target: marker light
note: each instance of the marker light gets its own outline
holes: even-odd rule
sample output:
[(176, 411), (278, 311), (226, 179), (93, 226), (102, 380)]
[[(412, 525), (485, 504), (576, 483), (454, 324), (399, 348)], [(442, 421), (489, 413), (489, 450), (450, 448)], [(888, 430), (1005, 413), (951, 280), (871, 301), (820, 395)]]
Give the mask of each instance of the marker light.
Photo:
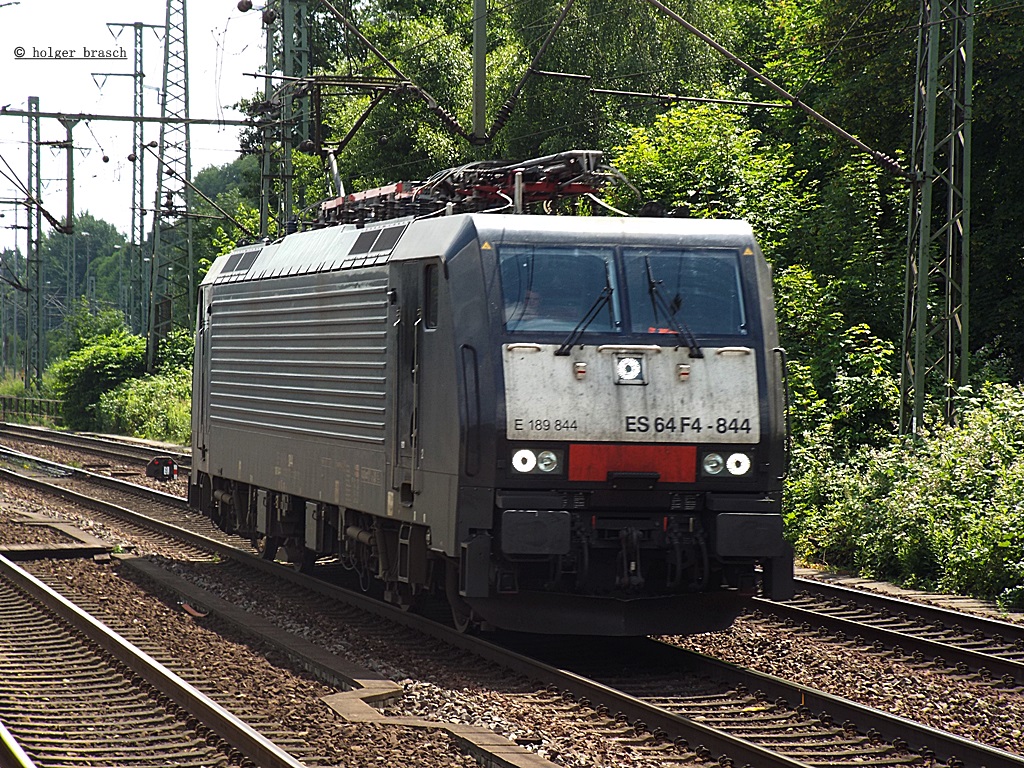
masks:
[(537, 457), (532, 450), (522, 449), (517, 451), (513, 456), (512, 463), (515, 470), (521, 473), (530, 473), (537, 465)]
[(537, 468), (543, 472), (548, 473), (555, 471), (558, 467), (558, 458), (556, 454), (548, 449), (540, 452), (537, 456)]
[(704, 472), (709, 475), (719, 475), (725, 467), (725, 462), (722, 456), (717, 453), (710, 453), (704, 456), (702, 463), (702, 467)]

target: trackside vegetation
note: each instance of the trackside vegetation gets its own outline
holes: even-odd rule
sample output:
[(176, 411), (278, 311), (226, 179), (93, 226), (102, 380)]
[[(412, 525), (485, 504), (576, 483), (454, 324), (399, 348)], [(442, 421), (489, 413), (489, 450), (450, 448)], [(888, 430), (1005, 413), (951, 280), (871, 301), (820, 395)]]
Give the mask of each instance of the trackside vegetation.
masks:
[(788, 534), (800, 559), (829, 567), (845, 569), (911, 587), (994, 599), (1005, 609), (1024, 610), (1024, 388), (1007, 384), (984, 384), (977, 392), (962, 391), (958, 425), (942, 426), (917, 437), (893, 438), (878, 445), (861, 445), (843, 460), (835, 460), (828, 452), (833, 445), (827, 426), (817, 434), (802, 434), (796, 444), (793, 460), (794, 472), (786, 489), (785, 516)]

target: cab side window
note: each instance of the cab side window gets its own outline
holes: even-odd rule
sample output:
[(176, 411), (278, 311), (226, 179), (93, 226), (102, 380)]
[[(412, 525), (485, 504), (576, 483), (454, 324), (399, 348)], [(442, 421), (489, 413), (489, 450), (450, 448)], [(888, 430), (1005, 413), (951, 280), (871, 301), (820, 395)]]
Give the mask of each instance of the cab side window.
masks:
[(426, 265), (424, 276), (424, 299), (423, 304), (424, 322), (425, 328), (432, 329), (438, 327), (439, 309), (439, 270), (437, 264)]

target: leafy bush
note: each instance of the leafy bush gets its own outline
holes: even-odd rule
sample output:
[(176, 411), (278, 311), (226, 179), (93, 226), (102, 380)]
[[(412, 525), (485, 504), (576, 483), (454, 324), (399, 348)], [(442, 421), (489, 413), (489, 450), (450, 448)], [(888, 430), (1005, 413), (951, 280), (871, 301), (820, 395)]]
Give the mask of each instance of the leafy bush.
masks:
[(191, 414), (191, 368), (179, 368), (175, 370), (126, 382), (101, 396), (97, 412), (101, 428), (107, 431), (149, 439), (184, 444), (190, 442)]
[(157, 354), (157, 369), (159, 373), (168, 374), (184, 370), (191, 371), (193, 361), (194, 335), (188, 328), (175, 328), (159, 343)]
[[(625, 145), (615, 148), (612, 163), (629, 178), (644, 201), (656, 201), (665, 207), (696, 218), (730, 217), (747, 219), (753, 227), (763, 250), (771, 256), (783, 248), (785, 243), (794, 233), (792, 223), (802, 209), (812, 205), (812, 183), (802, 171), (793, 167), (791, 147), (785, 144), (772, 144), (737, 111), (717, 105), (685, 105), (674, 107), (656, 118), (651, 125), (632, 129)], [(611, 202), (620, 209), (634, 205), (633, 195), (621, 189), (609, 192)]]
[(0, 395), (7, 396), (21, 396), (26, 394), (24, 380), (15, 376), (8, 375), (0, 379)]
[(130, 333), (124, 315), (120, 310), (110, 309), (92, 310), (87, 299), (81, 298), (73, 304), (72, 310), (65, 318), (60, 328), (50, 333), (48, 346), (51, 359), (62, 359), (77, 351), (89, 346), (94, 340), (121, 332)]
[(130, 334), (121, 328), (107, 335), (92, 339), (88, 344), (52, 366), (54, 392), (62, 401), (62, 414), (64, 425), (71, 429), (86, 430), (98, 427), (95, 410), (101, 395), (127, 380), (144, 374), (146, 343), (144, 338)]
[(995, 599), (1008, 608), (1024, 608), (1024, 389), (1003, 384), (986, 385), (976, 394), (967, 392), (961, 402), (961, 421), (957, 426), (940, 428), (930, 435), (862, 449), (844, 461), (830, 462), (821, 448), (821, 435), (810, 436), (794, 453), (794, 469), (786, 501), (786, 523), (799, 555), (807, 560), (854, 570), (909, 586)]

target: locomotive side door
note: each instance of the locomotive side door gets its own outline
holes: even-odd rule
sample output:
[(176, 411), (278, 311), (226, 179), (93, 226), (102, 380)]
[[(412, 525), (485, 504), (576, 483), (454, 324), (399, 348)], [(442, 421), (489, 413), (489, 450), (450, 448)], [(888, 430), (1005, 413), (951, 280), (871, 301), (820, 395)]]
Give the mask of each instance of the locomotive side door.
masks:
[(196, 464), (205, 468), (205, 462), (209, 432), (210, 373), (211, 355), (210, 325), (212, 306), (212, 286), (200, 286), (199, 295), (193, 380), (193, 420), (192, 425), (194, 453)]
[(422, 294), (420, 265), (416, 262), (393, 264), (392, 279), (392, 321), (394, 374), (391, 435), (392, 445), (391, 457), (392, 463), (391, 486), (401, 504), (407, 507), (413, 504), (414, 495), (418, 490), (418, 431), (419, 411), (420, 343), (423, 314), (420, 298)]

